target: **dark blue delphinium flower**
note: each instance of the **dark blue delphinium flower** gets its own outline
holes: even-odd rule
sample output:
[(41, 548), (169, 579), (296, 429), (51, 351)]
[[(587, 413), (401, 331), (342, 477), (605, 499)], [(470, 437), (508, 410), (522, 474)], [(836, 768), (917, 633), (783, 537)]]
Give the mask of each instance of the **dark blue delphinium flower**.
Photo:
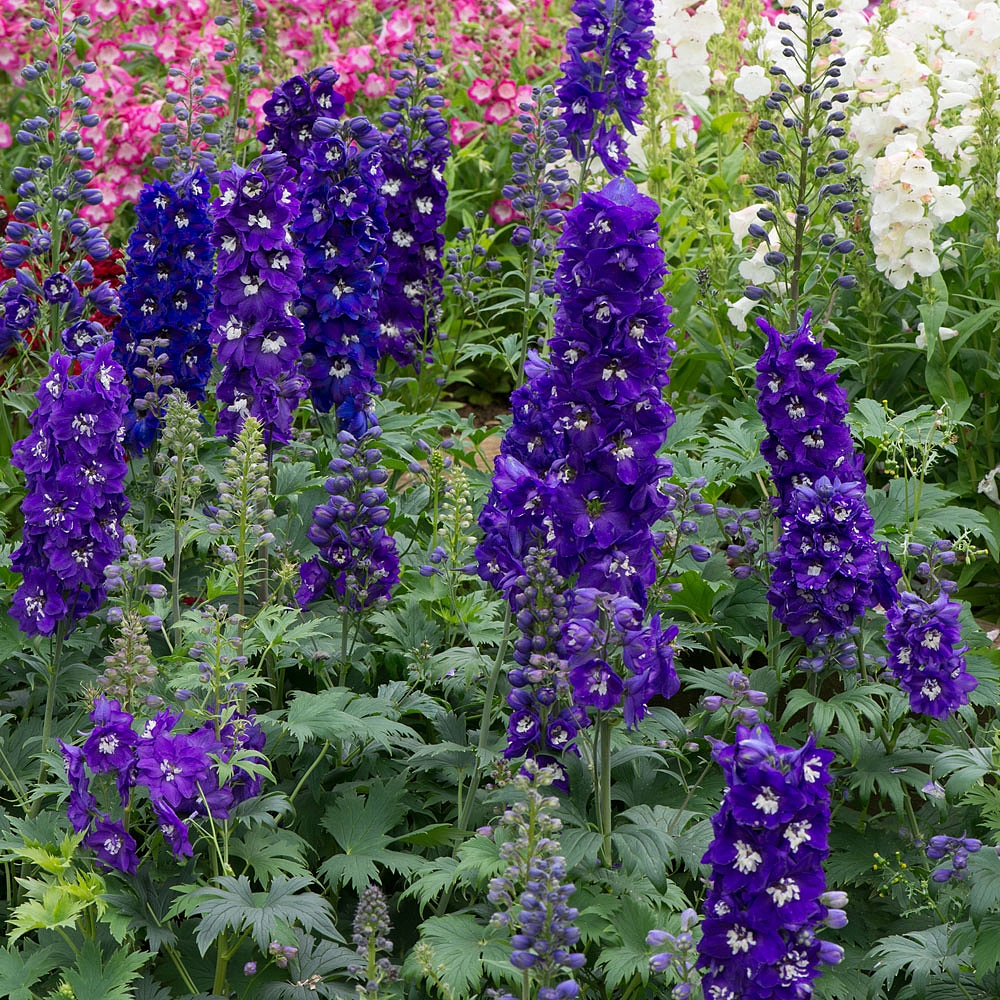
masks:
[(560, 66), (563, 75), (556, 85), (556, 93), (563, 106), (564, 133), (569, 141), (571, 153), (587, 170), (594, 154), (598, 154), (608, 173), (621, 175), (629, 164), (619, 125), (634, 135), (647, 91), (645, 75), (639, 68), (640, 61), (651, 58), (652, 51), (653, 3), (649, 0), (575, 0), (572, 9), (581, 22), (567, 32), (567, 59)]
[(339, 119), (344, 112), (345, 100), (335, 89), (339, 76), (331, 66), (323, 66), (310, 71), (304, 76), (295, 76), (278, 86), (263, 107), (266, 123), (257, 135), (268, 151), (284, 153), (290, 167), (298, 174), (303, 170), (303, 161), (312, 153), (316, 136), (314, 127), (318, 119)]
[(56, 352), (50, 360), (50, 373), (43, 379), (36, 396), (39, 404), (30, 417), (31, 434), (14, 446), (12, 463), (26, 475), (27, 486), (22, 508), (24, 524), (22, 545), (11, 556), (11, 568), (24, 578), (13, 598), (11, 612), (22, 631), (29, 635), (51, 635), (61, 623), (69, 627), (99, 608), (105, 596), (105, 569), (118, 559), (122, 545), (121, 519), (129, 508), (123, 485), (126, 470), (122, 440), (123, 421), (128, 399), (123, 370), (111, 357), (112, 344), (106, 343), (90, 358), (83, 358), (80, 374), (70, 375), (74, 359)]
[(399, 560), (394, 539), (385, 528), (390, 516), (384, 484), (388, 478), (387, 472), (379, 467), (381, 452), (374, 444), (380, 432), (377, 426), (359, 440), (344, 430), (339, 433), (340, 455), (331, 460), (330, 469), (333, 474), (324, 485), (331, 499), (315, 508), (308, 538), (320, 548), (320, 554), (301, 566), (301, 584), (295, 596), (303, 608), (321, 598), (330, 585), (341, 606), (355, 612), (361, 612), (388, 600), (399, 577)]
[(712, 865), (710, 888), (704, 904), (703, 935), (697, 946), (704, 994), (714, 1000), (783, 1000), (809, 996), (821, 962), (838, 962), (843, 950), (816, 937), (816, 930), (825, 923), (843, 926), (843, 911), (830, 907), (843, 901), (843, 894), (824, 895), (825, 879), (822, 864), (828, 854), (830, 764), (834, 754), (816, 747), (812, 736), (800, 750), (776, 745), (766, 725), (750, 729), (739, 725), (733, 745), (718, 744), (713, 755), (722, 768), (727, 788), (720, 810), (712, 819), (714, 838), (702, 861)]
[(137, 224), (129, 238), (125, 278), (120, 293), (121, 319), (114, 331), (115, 355), (129, 376), (133, 403), (126, 422), (128, 448), (141, 453), (158, 435), (161, 415), (159, 398), (171, 390), (184, 391), (192, 402), (204, 397), (212, 362), (207, 319), (211, 307), (214, 251), (210, 241), (212, 223), (208, 213), (210, 183), (199, 169), (174, 187), (160, 180), (145, 186), (136, 205)]
[(909, 698), (911, 710), (935, 718), (945, 718), (967, 703), (969, 694), (979, 682), (967, 672), (959, 622), (961, 605), (943, 588), (932, 601), (909, 592), (901, 592), (898, 603), (887, 609), (886, 640), (889, 652), (888, 666)]
[(757, 322), (767, 339), (765, 350), (757, 364), (758, 407), (768, 432), (760, 451), (771, 467), (782, 513), (790, 500), (795, 485), (810, 485), (821, 476), (864, 484), (863, 455), (856, 453), (846, 419), (849, 407), (845, 390), (838, 384), (838, 374), (828, 370), (837, 352), (823, 347), (811, 331), (811, 314), (807, 311), (797, 332), (787, 337), (761, 318)]
[(291, 229), (304, 256), (304, 274), (297, 311), (304, 325), (303, 368), (311, 382), (313, 403), (320, 412), (337, 411), (341, 427), (360, 437), (376, 420), (371, 410), (373, 398), (379, 391), (376, 373), (380, 347), (377, 308), (386, 266), (384, 251), (387, 232), (381, 154), (375, 146), (382, 138), (365, 118), (357, 118), (338, 124), (323, 118), (323, 138), (316, 139), (302, 163), (300, 182), (301, 210)]
[(35, 300), (27, 294), (16, 280), (10, 280), (0, 287), (0, 359), (15, 345), (23, 341), (24, 333), (33, 326), (38, 314), (38, 306)]
[(216, 392), (220, 404), (217, 434), (235, 438), (248, 415), (261, 421), (267, 446), (289, 442), (294, 411), (307, 391), (307, 382), (299, 372), (300, 351), (304, 336), (301, 322), (292, 312), (302, 274), (302, 253), (293, 243), (290, 228), (300, 209), (292, 173), (281, 153), (268, 153), (254, 160), (247, 169), (235, 165), (221, 174), (221, 195), (213, 204), (214, 227), (213, 242), (218, 249), (215, 304), (209, 319), (222, 373)]
[(933, 836), (929, 839), (925, 852), (928, 858), (935, 861), (944, 861), (930, 874), (933, 881), (940, 883), (964, 879), (970, 853), (977, 853), (982, 847), (982, 842), (975, 838), (964, 837), (964, 833), (962, 837), (939, 835)]
[(433, 72), (441, 53), (435, 49), (422, 54), (414, 52), (412, 43), (406, 43), (399, 59), (413, 66), (391, 71), (394, 78), (400, 81), (381, 120), (388, 133), (382, 146), (384, 179), (381, 190), (386, 199), (386, 215), (389, 231), (385, 253), (388, 265), (379, 303), (381, 353), (391, 355), (400, 366), (419, 366), (429, 358), (430, 348), (437, 336), (439, 306), (442, 298), (443, 256), (444, 237), (439, 230), (445, 221), (447, 193), (443, 170), (451, 151), (446, 122), (440, 111), (445, 99), (434, 92), (441, 84)]
[(874, 521), (868, 509), (862, 483), (831, 481), (823, 476), (811, 486), (799, 486), (792, 492), (777, 551), (771, 554), (773, 568), (768, 596), (777, 616), (790, 632), (812, 645), (822, 637), (843, 638), (852, 628), (857, 617), (874, 605), (872, 580), (878, 567), (872, 534)]
[(654, 581), (657, 538), (652, 526), (673, 503), (658, 486), (670, 472), (670, 463), (656, 457), (674, 415), (663, 399), (672, 343), (661, 286), (665, 271), (663, 253), (657, 242), (657, 205), (627, 180), (615, 180), (598, 193), (587, 193), (567, 217), (560, 243), (563, 253), (555, 278), (559, 300), (548, 364), (531, 361), (529, 382), (514, 396), (514, 423), (502, 446), (490, 496), (480, 520), (486, 537), (477, 551), (481, 575), (505, 592), (523, 570), (523, 556), (536, 544), (552, 545), (556, 571), (575, 585), (628, 596), (644, 607), (646, 588)]

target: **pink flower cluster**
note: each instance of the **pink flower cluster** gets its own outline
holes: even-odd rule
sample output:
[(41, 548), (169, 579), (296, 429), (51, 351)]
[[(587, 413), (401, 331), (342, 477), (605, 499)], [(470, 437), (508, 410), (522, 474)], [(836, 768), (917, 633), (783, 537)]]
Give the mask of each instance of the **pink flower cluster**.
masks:
[[(513, 116), (528, 90), (513, 83), (512, 61), (519, 55), (537, 59), (553, 43), (537, 33), (544, 21), (548, 0), (531, 8), (538, 24), (511, 0), (459, 0), (446, 6), (448, 24), (434, 24), (440, 9), (432, 0), (257, 0), (269, 43), (261, 61), (265, 71), (248, 100), (252, 112), (263, 125), (262, 107), (275, 83), (309, 65), (332, 64), (340, 75), (338, 90), (368, 113), (377, 113), (379, 102), (393, 90), (388, 71), (404, 45), (431, 29), (448, 48), (454, 79), (451, 125), (451, 138), (464, 146), (482, 127), (476, 105), (485, 107), (484, 120), (500, 124)], [(88, 212), (94, 223), (110, 223), (120, 205), (135, 200), (145, 177), (141, 166), (152, 153), (162, 116), (164, 88), (181, 91), (188, 85), (183, 76), (167, 77), (170, 66), (186, 71), (197, 58), (207, 79), (206, 92), (226, 98), (230, 90), (223, 67), (213, 57), (227, 39), (212, 17), (206, 0), (76, 0), (68, 3), (67, 18), (84, 12), (91, 17), (88, 57), (99, 66), (84, 88), (102, 122), (91, 140), (96, 154), (93, 164), (105, 201)], [(43, 36), (29, 28), (35, 5), (21, 0), (0, 0), (0, 67), (18, 84), (20, 68), (31, 59), (53, 55), (42, 51)], [(11, 145), (10, 128), (0, 124), (0, 147)], [(465, 99), (469, 71), (478, 74)], [(490, 95), (486, 103), (478, 97), (485, 85)], [(561, 27), (545, 23), (545, 29), (560, 34)], [(12, 95), (0, 90), (0, 105)], [(541, 70), (529, 65), (529, 78)]]

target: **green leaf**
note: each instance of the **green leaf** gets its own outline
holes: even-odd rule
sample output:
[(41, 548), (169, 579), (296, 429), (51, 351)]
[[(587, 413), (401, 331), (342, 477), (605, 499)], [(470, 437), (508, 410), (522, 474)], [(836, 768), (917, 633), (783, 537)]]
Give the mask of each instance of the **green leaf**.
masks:
[(297, 691), (287, 713), (285, 728), (299, 743), (300, 748), (311, 739), (363, 743), (376, 742), (389, 751), (408, 740), (419, 741), (416, 733), (409, 727), (396, 721), (399, 711), (391, 704), (369, 696), (356, 694), (347, 688), (330, 688), (315, 695)]
[(10, 923), (11, 932), (8, 940), (12, 943), (25, 934), (37, 930), (76, 926), (77, 917), (91, 905), (89, 901), (75, 899), (67, 888), (56, 885), (46, 887), (40, 898), (29, 899), (14, 910)]
[(281, 931), (300, 925), (309, 932), (315, 930), (335, 941), (342, 940), (330, 918), (329, 905), (323, 897), (313, 892), (300, 891), (312, 882), (310, 877), (274, 878), (267, 892), (254, 892), (246, 876), (220, 876), (214, 880), (215, 885), (197, 888), (185, 894), (172, 908), (171, 916), (181, 912), (202, 917), (195, 935), (195, 942), (203, 957), (219, 936), (229, 930), (240, 932), (248, 930), (262, 953)]
[(0, 998), (9, 998), (9, 1000), (33, 1000), (34, 996), (30, 988), (44, 976), (59, 966), (59, 956), (54, 957), (55, 949), (50, 946), (30, 951), (22, 951), (13, 947), (0, 947)]
[(64, 977), (76, 997), (91, 1000), (132, 1000), (135, 994), (131, 984), (137, 978), (139, 969), (143, 966), (149, 957), (148, 953), (131, 951), (127, 949), (118, 949), (105, 961), (98, 945), (92, 941), (87, 941), (78, 953), (75, 968), (65, 970)]
[(309, 876), (309, 870), (305, 858), (305, 852), (309, 845), (303, 838), (289, 830), (281, 828), (269, 828), (258, 824), (245, 831), (241, 836), (233, 838), (230, 843), (230, 854), (246, 861), (255, 878), (262, 883), (281, 875), (294, 876)]
[(973, 949), (973, 962), (977, 977), (981, 978), (996, 968), (1000, 965), (1000, 914), (989, 914), (980, 922)]
[(641, 903), (627, 896), (622, 900), (620, 909), (614, 914), (612, 922), (620, 943), (616, 945), (608, 944), (603, 947), (597, 965), (602, 970), (606, 986), (614, 988), (638, 974), (644, 984), (648, 982), (650, 949), (646, 942), (646, 935), (658, 925), (657, 914)]
[(409, 896), (417, 900), (421, 912), (425, 911), (428, 905), (442, 893), (455, 884), (458, 876), (458, 862), (455, 858), (445, 856), (429, 861), (401, 894), (401, 899)]
[[(421, 926), (421, 939), (428, 946), (431, 953), (430, 965), (444, 967), (443, 979), (457, 997), (478, 994), (480, 983), (488, 965), (509, 966), (510, 946), (507, 931), (480, 924), (471, 914), (450, 914), (445, 916), (428, 918)], [(409, 971), (416, 971), (411, 952), (406, 964)]]
[(1000, 859), (994, 849), (985, 849), (970, 855), (968, 862), (968, 868), (970, 889), (969, 894), (969, 904), (970, 914), (974, 923), (980, 923), (987, 912), (1000, 907)]
[(944, 925), (937, 925), (925, 930), (913, 931), (903, 935), (893, 935), (882, 940), (869, 952), (868, 957), (872, 964), (872, 979), (875, 984), (888, 987), (899, 973), (905, 971), (908, 980), (918, 987), (926, 985), (931, 976), (943, 972), (956, 977), (963, 962), (968, 960), (968, 952), (953, 954), (949, 946), (949, 928)]
[(348, 881), (360, 893), (370, 882), (379, 881), (379, 865), (398, 873), (409, 875), (421, 867), (424, 860), (411, 854), (387, 849), (394, 840), (387, 832), (400, 822), (403, 812), (400, 803), (404, 793), (403, 777), (383, 785), (373, 784), (366, 798), (355, 791), (339, 797), (325, 812), (322, 824), (334, 837), (342, 852), (329, 858), (319, 869), (326, 882), (337, 887)]

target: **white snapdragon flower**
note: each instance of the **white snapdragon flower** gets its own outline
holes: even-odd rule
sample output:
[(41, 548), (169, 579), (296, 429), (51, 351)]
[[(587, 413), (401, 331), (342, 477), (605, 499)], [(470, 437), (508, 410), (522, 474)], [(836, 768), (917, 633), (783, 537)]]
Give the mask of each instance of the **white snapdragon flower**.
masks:
[(771, 79), (763, 66), (746, 65), (741, 68), (738, 76), (733, 85), (734, 90), (750, 102), (755, 102), (771, 94), (773, 90)]

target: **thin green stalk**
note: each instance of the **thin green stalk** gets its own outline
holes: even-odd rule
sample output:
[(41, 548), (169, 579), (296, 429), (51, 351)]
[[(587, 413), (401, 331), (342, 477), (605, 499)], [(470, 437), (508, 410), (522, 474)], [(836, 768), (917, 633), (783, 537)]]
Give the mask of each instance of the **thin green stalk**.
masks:
[(226, 932), (222, 932), (217, 939), (217, 949), (215, 969), (213, 984), (213, 993), (220, 995), (224, 995), (225, 983), (229, 957), (227, 951), (227, 936)]
[(198, 993), (198, 988), (184, 965), (181, 955), (174, 946), (168, 944), (164, 944), (164, 949), (172, 961), (185, 986), (193, 995)]
[(323, 760), (327, 751), (330, 746), (330, 741), (326, 740), (316, 758), (306, 771), (302, 776), (289, 796), (288, 800), (289, 804), (293, 804), (297, 796), (302, 789), (309, 778)]
[(487, 748), (492, 721), (493, 704), (500, 673), (504, 664), (509, 640), (512, 612), (508, 603), (505, 614), (503, 631), (499, 646), (486, 685), (475, 764), (461, 812), (458, 825), (460, 831), (466, 830), (475, 802), (475, 795), (478, 789), (482, 774), (482, 759)]
[(522, 325), (520, 357), (517, 370), (515, 372), (515, 387), (519, 388), (525, 381), (525, 368), (528, 350), (528, 346), (531, 328), (530, 301), (531, 290), (534, 279), (535, 269), (535, 249), (529, 246), (527, 265), (525, 273), (525, 282), (524, 297), (522, 307)]
[[(52, 650), (41, 742), (43, 756), (39, 771), (38, 783), (40, 786), (47, 772), (44, 754), (51, 736), (58, 677), (60, 672), (63, 649), (66, 632), (66, 622), (64, 618), (57, 627)], [(31, 814), (36, 816), (42, 799), (38, 799)]]
[(613, 862), (612, 841), (611, 768), (611, 728), (610, 717), (605, 713), (601, 713), (597, 723), (599, 750), (599, 768), (595, 760), (595, 777), (598, 783), (599, 810), (600, 828), (602, 836), (601, 854), (605, 867), (610, 868)]

